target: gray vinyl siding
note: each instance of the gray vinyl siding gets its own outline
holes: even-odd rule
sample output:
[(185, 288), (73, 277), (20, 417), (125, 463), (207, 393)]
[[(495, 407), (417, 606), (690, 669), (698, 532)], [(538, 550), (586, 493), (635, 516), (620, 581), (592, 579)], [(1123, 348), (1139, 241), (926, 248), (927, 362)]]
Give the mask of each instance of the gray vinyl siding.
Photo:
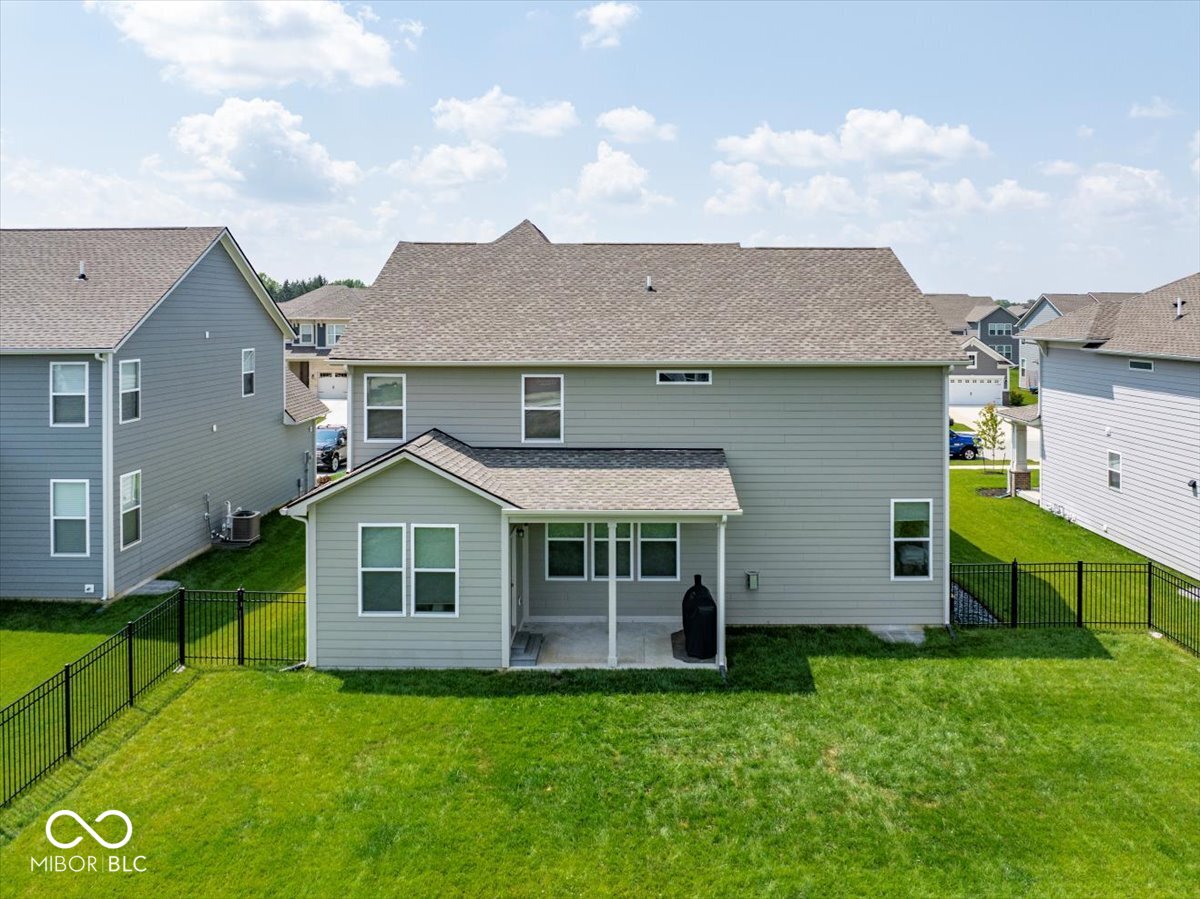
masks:
[[(102, 439), (101, 364), (91, 356), (28, 356), (0, 355), (0, 595), (8, 597), (53, 598), (101, 598), (103, 592)], [(50, 519), (50, 479), (88, 479), (90, 483), (90, 555), (86, 558), (51, 558)], [(89, 362), (89, 427), (49, 427), (51, 361)], [(84, 584), (94, 584), (94, 594), (85, 594)]]
[[(309, 606), (316, 609), (316, 665), (323, 668), (470, 667), (498, 667), (501, 663), (501, 607), (500, 572), (500, 513), (498, 505), (405, 460), (370, 478), (363, 486), (333, 495), (315, 507), (317, 520), (315, 595)], [(459, 617), (361, 617), (358, 611), (358, 532), (360, 523), (459, 524)], [(411, 573), (406, 584), (407, 602), (411, 605)]]
[(963, 352), (972, 353), (977, 353), (977, 363), (975, 368), (971, 369), (964, 366), (957, 367), (952, 370), (952, 377), (993, 377), (1006, 374), (1012, 366), (1003, 365), (991, 356), (982, 351), (967, 347)]
[(976, 335), (980, 341), (1004, 355), (1003, 348), (1007, 348), (1009, 352), (1008, 358), (1015, 364), (1018, 360), (1018, 342), (1016, 337), (1012, 335), (1004, 336), (998, 335), (994, 336), (988, 335), (988, 324), (993, 323), (1016, 323), (1016, 317), (1002, 307), (998, 307), (977, 323), (977, 331)]
[[(1158, 562), (1200, 578), (1200, 498), (1188, 482), (1200, 476), (1200, 363), (1154, 359), (1154, 372), (1130, 371), (1128, 359), (1055, 346), (1043, 357), (1041, 398), (1043, 463), (1040, 488), (1043, 506)], [(1108, 488), (1107, 467), (1109, 451), (1122, 455), (1121, 491)]]
[[(141, 421), (114, 425), (113, 499), (116, 591), (120, 594), (209, 546), (210, 523), (205, 518), (207, 494), (215, 527), (226, 503), (267, 512), (306, 489), (305, 456), (313, 447), (312, 423), (284, 425), (284, 337), (224, 249), (217, 245), (128, 340), (116, 359), (141, 359), (142, 388)], [(121, 550), (119, 476), (138, 469), (142, 470), (143, 534), (140, 544)], [(249, 397), (241, 396), (241, 353), (244, 348), (255, 348), (255, 394)], [(114, 362), (113, 412), (116, 417), (119, 402), (118, 365)]]
[[(1040, 349), (1036, 342), (1029, 340), (1020, 340), (1020, 358), (1025, 361), (1025, 372), (1020, 384), (1025, 387), (1034, 387), (1040, 385)], [(1044, 301), (1040, 301), (1040, 306), (1032, 315), (1025, 319), (1021, 327), (1022, 333), (1033, 328), (1062, 317), (1053, 307)]]
[[(653, 368), (591, 368), (542, 370), (565, 375), (565, 446), (720, 447), (726, 451), (744, 515), (729, 521), (727, 533), (727, 609), (730, 624), (783, 623), (941, 623), (944, 619), (945, 369), (936, 367), (786, 368), (716, 368), (710, 386), (656, 386)], [(536, 368), (394, 368), (407, 374), (407, 437), (435, 427), (476, 445), (520, 445), (520, 375)], [(890, 499), (932, 499), (933, 581), (891, 582)], [(389, 448), (389, 443), (362, 443), (363, 373), (390, 370), (374, 366), (352, 369), (350, 426), (355, 467)], [(644, 595), (652, 608), (664, 608), (687, 587), (620, 583), (618, 590), (622, 615)], [(591, 609), (591, 587), (574, 592), (579, 600), (564, 599), (566, 591), (546, 593), (535, 558), (531, 558), (531, 608), (537, 610), (537, 598), (559, 597), (545, 609), (572, 602)], [(685, 557), (684, 578), (695, 571), (715, 578), (715, 558), (705, 567)], [(744, 571), (760, 571), (760, 590), (747, 591)], [(530, 556), (541, 552), (533, 540)]]

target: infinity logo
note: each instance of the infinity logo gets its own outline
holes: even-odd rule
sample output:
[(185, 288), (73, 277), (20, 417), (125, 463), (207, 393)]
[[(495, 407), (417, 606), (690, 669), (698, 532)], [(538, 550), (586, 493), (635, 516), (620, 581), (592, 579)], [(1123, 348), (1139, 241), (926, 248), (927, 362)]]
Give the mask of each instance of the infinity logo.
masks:
[(133, 827), (129, 817), (119, 810), (106, 810), (96, 818), (93, 823), (97, 823), (114, 815), (124, 821), (127, 829), (125, 836), (118, 842), (112, 843), (105, 840), (77, 814), (70, 810), (61, 810), (54, 813), (48, 818), (45, 829), (47, 839), (57, 847), (63, 849), (71, 849), (80, 843), (84, 837), (78, 836), (68, 842), (61, 842), (52, 835), (52, 826), (57, 819), (65, 816), (73, 819), (99, 844), (110, 850), (121, 848), (129, 842), (133, 833)]

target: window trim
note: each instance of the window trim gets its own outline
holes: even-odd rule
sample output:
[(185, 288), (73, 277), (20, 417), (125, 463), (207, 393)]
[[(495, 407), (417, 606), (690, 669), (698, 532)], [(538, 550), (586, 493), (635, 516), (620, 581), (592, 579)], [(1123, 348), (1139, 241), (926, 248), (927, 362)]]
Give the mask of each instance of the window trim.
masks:
[[(144, 533), (143, 494), (142, 468), (120, 475), (118, 486), (118, 511), (120, 534), (120, 552), (138, 546), (142, 541)], [(123, 487), (126, 478), (131, 477), (136, 474), (138, 478), (137, 505), (129, 510), (124, 509), (122, 501)], [(125, 544), (125, 526), (124, 517), (127, 512), (135, 509), (138, 511), (138, 539), (131, 543)]]
[[(1128, 366), (1129, 370), (1145, 373), (1150, 373), (1154, 372), (1154, 361), (1150, 359), (1134, 358), (1128, 358)], [(1145, 367), (1135, 367), (1135, 362)]]
[[(543, 526), (544, 537), (543, 542), (544, 549), (543, 553), (544, 559), (543, 571), (545, 582), (587, 582), (589, 578), (589, 554), (590, 550), (589, 535), (590, 529), (586, 520), (582, 521), (560, 521), (546, 522)], [(550, 549), (550, 541), (565, 542), (572, 542), (581, 541), (583, 545), (583, 576), (551, 576), (549, 569)], [(554, 524), (581, 524), (584, 528), (582, 537), (550, 537), (550, 526)]]
[[(358, 617), (409, 617), (408, 576), (409, 560), (408, 527), (406, 523), (390, 522), (359, 522), (357, 547), (356, 566)], [(403, 556), (403, 565), (399, 568), (364, 568), (362, 564), (363, 531), (368, 528), (397, 528), (401, 530), (401, 540)], [(401, 610), (373, 611), (363, 611), (363, 572), (399, 572), (401, 576)]]
[[(459, 524), (433, 523), (411, 523), (409, 527), (411, 544), (411, 562), (409, 566), (411, 582), (412, 609), (409, 617), (420, 618), (460, 618), (460, 598), (461, 570), (459, 528)], [(416, 577), (417, 573), (451, 573), (455, 574), (454, 601), (454, 612), (422, 612), (417, 610)], [(452, 530), (454, 534), (454, 569), (436, 568), (418, 568), (415, 549), (417, 529), (435, 529)]]
[[(241, 349), (241, 396), (244, 398), (254, 396), (256, 391), (256, 360), (255, 347)], [(249, 371), (246, 370), (246, 354), (249, 353), (255, 354), (252, 358), (252, 363)], [(245, 389), (247, 374), (251, 375), (251, 390), (248, 394)]]
[(978, 366), (978, 351), (970, 351), (966, 353), (970, 361), (965, 370), (976, 370)]
[[(329, 348), (333, 348), (345, 333), (346, 323), (341, 322), (335, 323), (326, 323), (326, 340), (324, 347)], [(330, 336), (335, 328), (340, 329), (337, 339), (331, 341)]]
[[(888, 560), (890, 580), (894, 582), (929, 582), (933, 580), (933, 517), (932, 510), (934, 501), (930, 498), (892, 498), (890, 502), (888, 554)], [(895, 511), (897, 503), (925, 503), (929, 509), (928, 525), (929, 535), (923, 538), (915, 537), (895, 537)], [(928, 547), (928, 575), (924, 576), (899, 575), (895, 574), (895, 545), (897, 541), (910, 542), (925, 542)]]
[[(682, 531), (680, 521), (647, 521), (638, 523), (637, 556), (636, 563), (637, 581), (642, 582), (679, 582), (681, 578), (681, 559)], [(661, 543), (674, 542), (675, 546), (675, 566), (676, 572), (674, 577), (652, 576), (645, 575), (642, 570), (643, 555), (642, 548), (643, 542), (657, 542)], [(666, 538), (643, 538), (642, 533), (643, 524), (673, 524), (675, 528), (675, 536), (673, 541)]]
[[(564, 374), (544, 373), (522, 373), (520, 383), (520, 400), (521, 444), (537, 444), (548, 445), (565, 443), (565, 378)], [(530, 438), (526, 436), (526, 415), (529, 410), (525, 405), (526, 399), (525, 385), (528, 378), (557, 378), (559, 382), (559, 403), (557, 407), (534, 407), (533, 411), (559, 411), (559, 438)]]
[(988, 322), (988, 332), (987, 336), (992, 337), (1011, 336), (1013, 333), (1013, 326), (1011, 323), (999, 322)]
[[(90, 420), (90, 364), (86, 361), (81, 362), (73, 361), (50, 361), (49, 366), (49, 426), (57, 428), (85, 428), (89, 426)], [(84, 413), (82, 422), (66, 422), (56, 423), (54, 419), (55, 409), (54, 400), (56, 396), (79, 396), (79, 393), (59, 393), (54, 390), (54, 374), (55, 368), (60, 366), (82, 367), (84, 371), (84, 379), (82, 395), (84, 400)]]
[[(91, 510), (90, 479), (49, 479), (49, 495), (50, 517), (49, 529), (50, 533), (50, 558), (85, 558), (90, 557), (90, 514)], [(84, 553), (55, 552), (55, 532), (54, 525), (57, 520), (84, 520), (85, 549)], [(56, 515), (54, 508), (55, 484), (82, 484), (84, 488), (84, 517)]]
[[(588, 559), (588, 565), (590, 569), (590, 580), (597, 582), (605, 582), (609, 579), (607, 575), (601, 576), (597, 574), (595, 553), (597, 544), (607, 545), (606, 522), (593, 522), (588, 525), (588, 534), (591, 542), (590, 555)], [(634, 582), (636, 569), (635, 540), (635, 523), (626, 521), (617, 521), (616, 525), (627, 524), (631, 530), (628, 538), (616, 537), (617, 544), (625, 542), (630, 543), (630, 576), (624, 576), (617, 575), (616, 580), (620, 582)], [(597, 537), (596, 531), (598, 526), (605, 529), (603, 536)]]
[[(142, 417), (142, 393), (141, 358), (136, 359), (120, 360), (117, 367), (118, 389), (118, 423), (122, 424), (140, 421)], [(126, 390), (121, 387), (121, 371), (123, 367), (130, 364), (135, 365), (137, 372), (137, 387), (133, 390)], [(138, 393), (138, 413), (136, 417), (127, 419), (124, 416), (123, 396), (127, 393)]]
[[(711, 386), (713, 382), (713, 375), (712, 370), (658, 369), (655, 375), (655, 384), (661, 386)], [(678, 381), (662, 380), (662, 376), (670, 374), (697, 375), (705, 375), (707, 380), (697, 381)]]
[[(362, 442), (366, 444), (393, 444), (406, 442), (409, 419), (407, 412), (407, 403), (408, 395), (406, 373), (370, 372), (362, 375), (363, 391), (363, 407)], [(369, 406), (369, 379), (373, 377), (399, 378), (402, 382), (403, 400), (401, 406)], [(382, 437), (370, 438), (369, 433), (369, 413), (372, 408), (393, 410), (400, 409), (403, 413), (403, 426), (401, 438), (389, 437)]]
[[(298, 322), (297, 343), (298, 346), (315, 346), (316, 342), (316, 323), (312, 321), (302, 321)], [(309, 330), (309, 334), (308, 339), (305, 339), (305, 330), (306, 326)]]
[[(1119, 452), (1108, 450), (1106, 469), (1107, 485), (1109, 489), (1119, 493), (1123, 491), (1123, 454)], [(1115, 473), (1117, 482), (1114, 487), (1112, 479)], [(1113, 458), (1116, 457), (1116, 468), (1113, 467)]]

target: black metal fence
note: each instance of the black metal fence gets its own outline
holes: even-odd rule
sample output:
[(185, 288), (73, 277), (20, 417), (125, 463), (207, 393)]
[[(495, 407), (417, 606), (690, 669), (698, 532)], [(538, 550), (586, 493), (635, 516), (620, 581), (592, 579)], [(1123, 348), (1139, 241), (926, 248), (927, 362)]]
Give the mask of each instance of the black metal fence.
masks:
[(181, 588), (166, 600), (0, 711), (0, 802), (5, 804), (73, 753), (76, 748), (124, 710), (133, 706), (139, 696), (172, 671), (188, 663), (281, 664), (300, 662), (305, 658), (305, 594), (238, 591), (190, 591)]
[(952, 623), (961, 626), (1000, 627), (1056, 627), (1137, 628), (1158, 631), (1196, 654), (1200, 654), (1200, 584), (1153, 563), (1098, 563), (1082, 562), (1021, 563), (1015, 560), (1011, 563), (951, 564), (950, 606)]

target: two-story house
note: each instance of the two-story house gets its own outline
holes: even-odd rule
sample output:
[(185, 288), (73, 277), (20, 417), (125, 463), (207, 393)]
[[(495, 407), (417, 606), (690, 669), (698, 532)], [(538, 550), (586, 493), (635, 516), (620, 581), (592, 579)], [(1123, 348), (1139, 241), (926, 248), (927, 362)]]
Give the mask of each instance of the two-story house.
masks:
[(223, 525), (226, 508), (268, 511), (313, 483), (314, 420), (326, 410), (286, 369), (282, 353), (291, 330), (227, 229), (216, 227), (91, 230), (6, 230), (0, 233), (0, 596), (113, 599), (209, 547)]
[(1015, 363), (1018, 358), (1016, 340), (1013, 335), (1018, 316), (1005, 307), (993, 302), (980, 305), (967, 313), (968, 335), (977, 337), (980, 341), (1009, 361)]
[(342, 400), (346, 399), (348, 383), (345, 366), (329, 362), (329, 355), (342, 336), (354, 312), (357, 298), (361, 296), (363, 289), (334, 284), (328, 284), (279, 305), (292, 327), (293, 335), (286, 348), (288, 366), (298, 378), (322, 399)]
[(348, 366), (352, 471), (348, 476), (297, 498), (282, 511), (307, 523), (308, 663), (319, 667), (508, 666), (515, 663), (648, 664), (671, 653), (684, 591), (698, 574), (715, 598), (717, 665), (724, 665), (725, 624), (942, 624), (948, 615), (947, 372), (965, 356), (890, 249), (744, 248), (736, 244), (560, 244), (526, 221), (490, 244), (400, 243), (368, 292), (332, 358)]
[(962, 294), (924, 294), (925, 298), (932, 306), (951, 334), (963, 337), (971, 336), (972, 331), (967, 317), (982, 307), (999, 307), (991, 297)]
[[(1129, 299), (1093, 303), (1022, 333), (1037, 343), (1041, 360), (1039, 405), (1002, 410), (1012, 424), (1014, 459), (1022, 459), (1027, 428), (1041, 429), (1041, 469), (1039, 490), (1025, 494), (1046, 508), (1151, 558), (1194, 577), (1200, 577), (1200, 276), (1195, 274)], [(1009, 480), (1013, 491), (1029, 488), (1028, 473), (1015, 463)]]
[(1037, 340), (1025, 338), (1023, 333), (1066, 315), (1104, 303), (1120, 302), (1138, 295), (1134, 293), (1108, 292), (1091, 292), (1080, 294), (1058, 293), (1043, 293), (1020, 314), (1014, 330), (1018, 340), (1019, 385), (1024, 388), (1037, 389), (1040, 384), (1040, 359)]

